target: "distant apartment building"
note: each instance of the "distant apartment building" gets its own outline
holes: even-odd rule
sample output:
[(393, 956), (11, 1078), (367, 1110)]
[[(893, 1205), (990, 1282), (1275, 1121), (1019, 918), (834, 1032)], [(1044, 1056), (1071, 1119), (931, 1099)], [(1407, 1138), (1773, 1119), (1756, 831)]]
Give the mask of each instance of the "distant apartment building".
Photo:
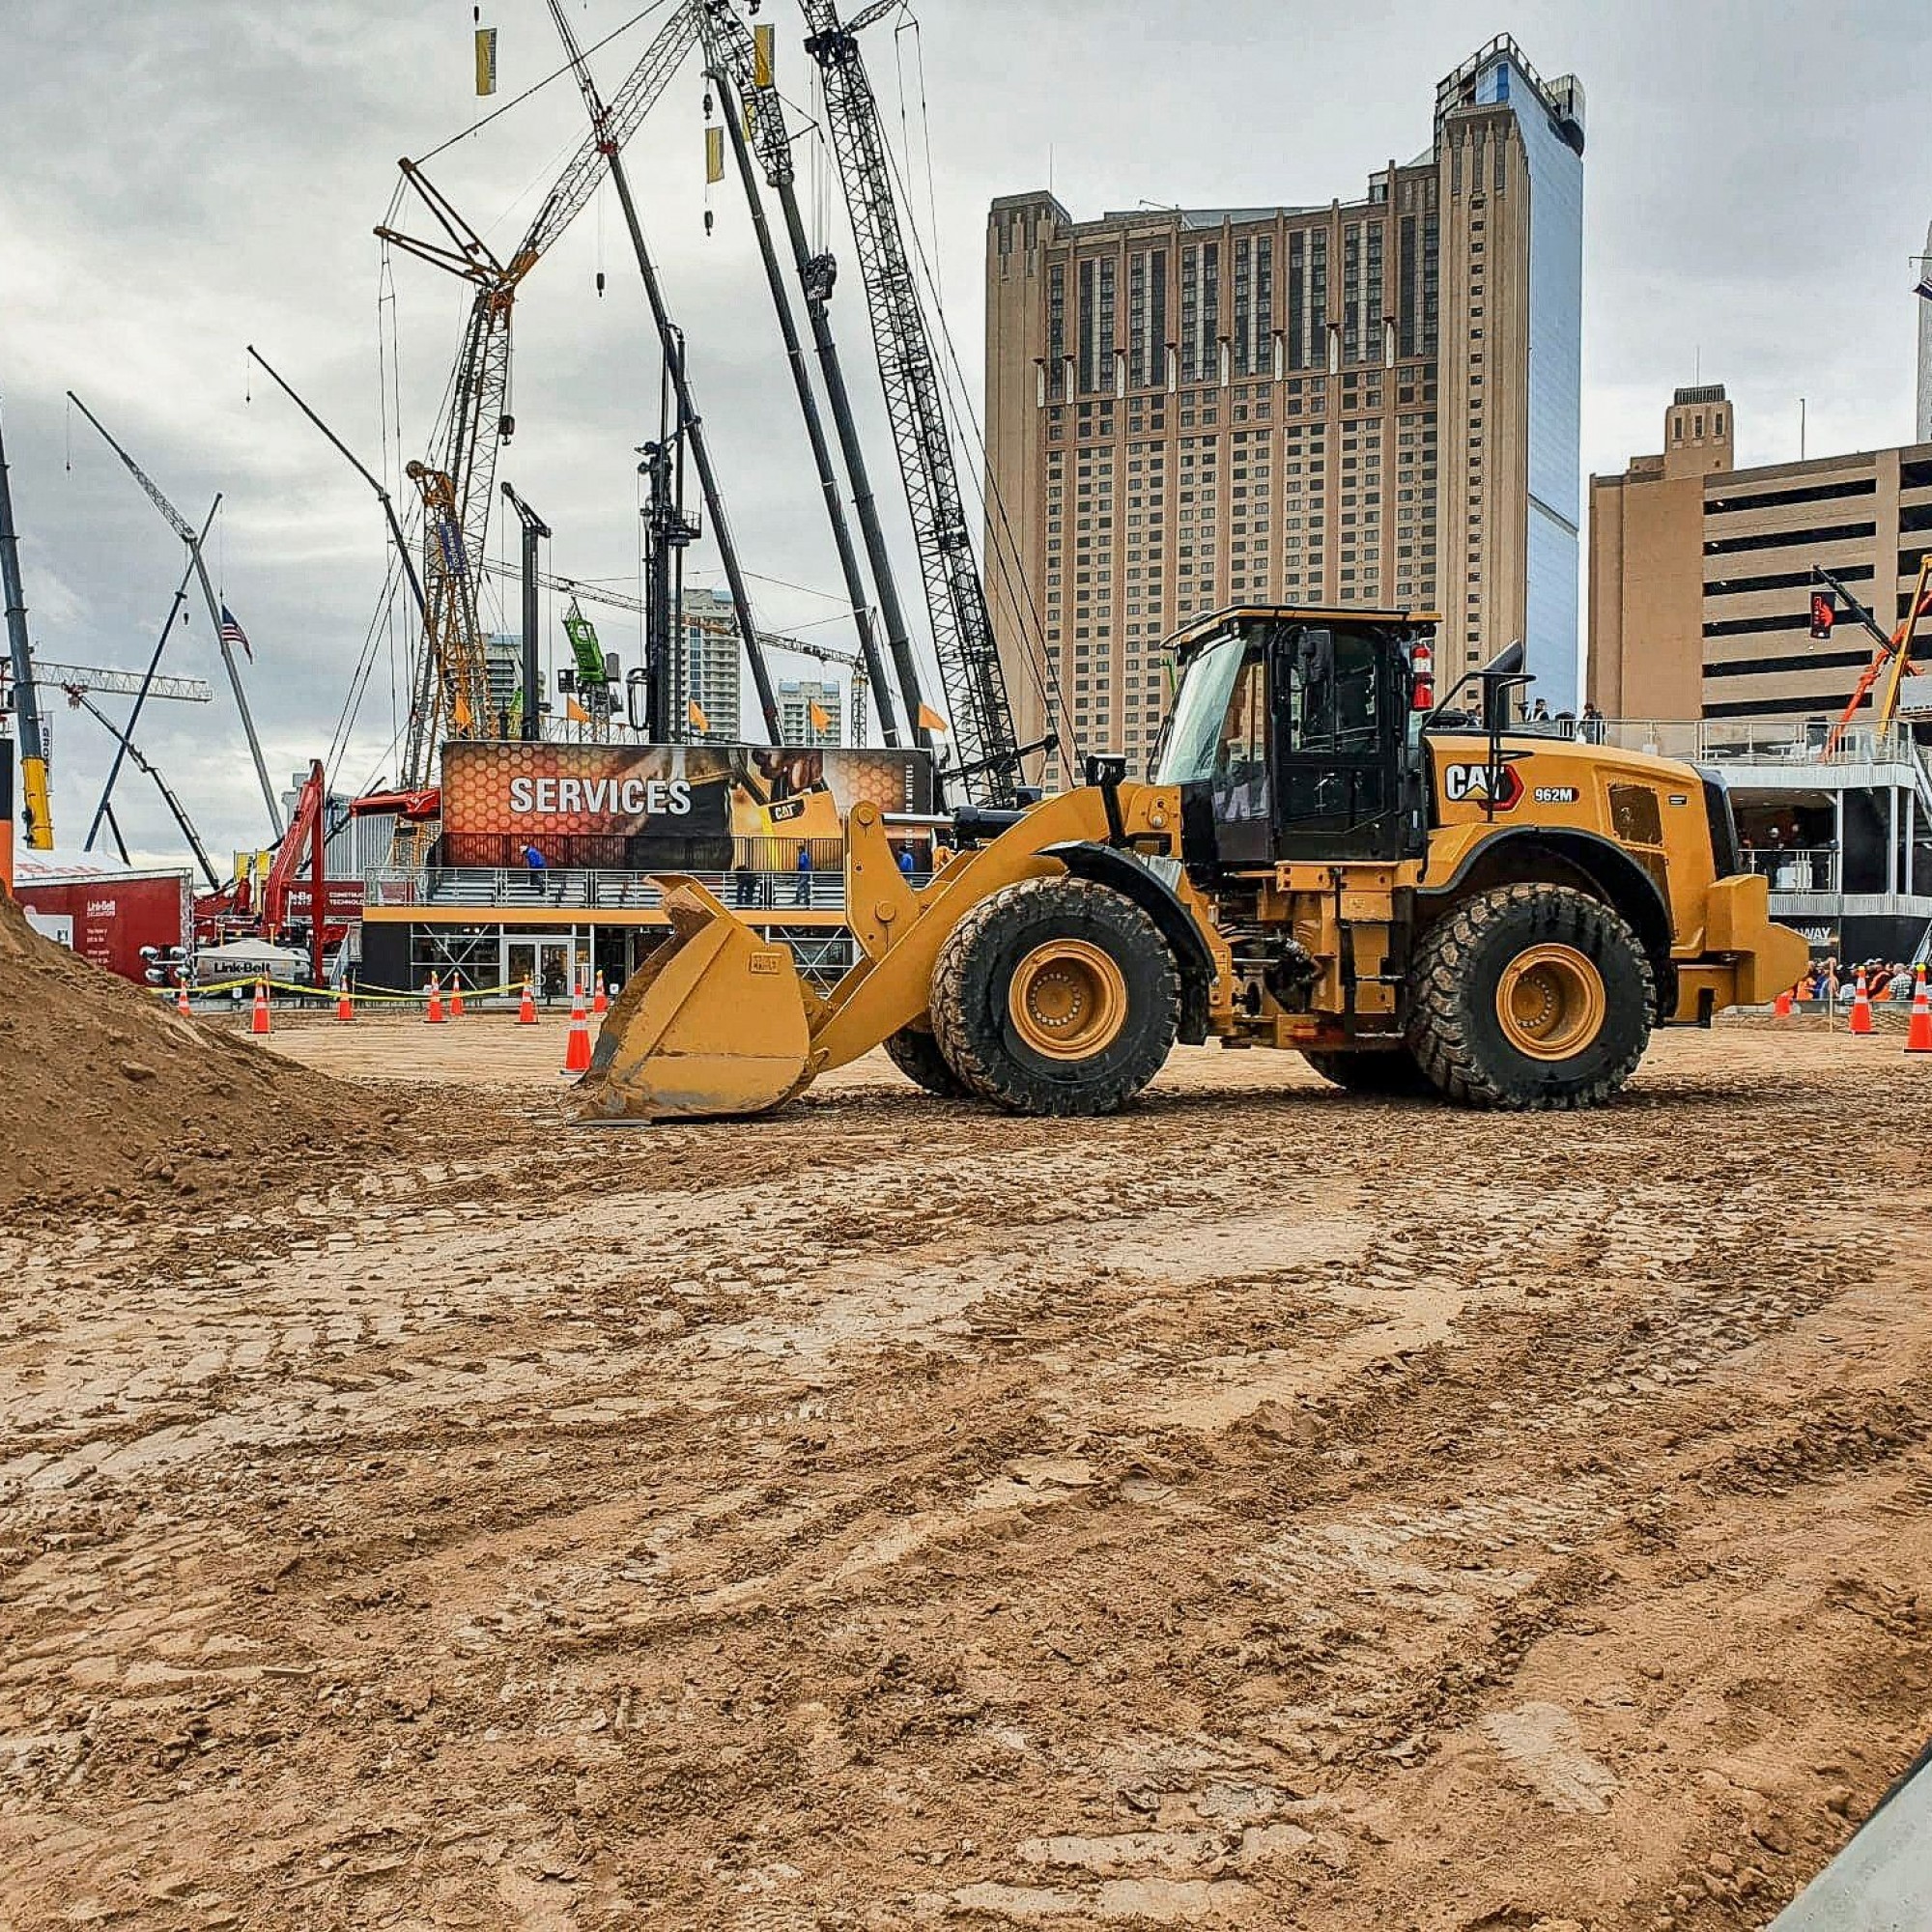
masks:
[(843, 695), (835, 681), (803, 679), (794, 681), (781, 680), (777, 687), (782, 740), (786, 745), (833, 747), (843, 745), (842, 717)]
[[(680, 730), (687, 731), (692, 742), (737, 743), (743, 738), (740, 721), (742, 642), (730, 595), (711, 588), (685, 588), (681, 611), (682, 639), (672, 709)], [(700, 727), (691, 708), (695, 705), (706, 723)]]
[(1873, 639), (1843, 610), (1831, 639), (1812, 640), (1809, 600), (1815, 565), (1831, 571), (1889, 631), (1906, 611), (1932, 536), (1932, 443), (1735, 469), (1735, 412), (1720, 384), (1677, 390), (1665, 416), (1665, 451), (1633, 459), (1623, 475), (1590, 479), (1589, 695), (1606, 715), (1635, 718), (1781, 721), (1836, 718), (1872, 653)]
[(516, 735), (522, 724), (522, 637), (520, 633), (489, 633), (485, 639), (485, 664), (491, 714), (491, 729), (505, 737)]
[(1575, 703), (1577, 679), (1582, 94), (1573, 77), (1545, 84), (1510, 40), (1498, 38), (1438, 86), (1431, 143), (1417, 160), (1376, 172), (1359, 201), (1206, 211), (1140, 210), (1080, 222), (1045, 191), (1001, 197), (991, 207), (987, 248), (988, 588), (1023, 742), (1048, 730), (1041, 661), (1059, 688), (1082, 750), (1147, 751), (1165, 706), (1160, 640), (1190, 616), (1229, 604), (1270, 601), (1441, 610), (1445, 669), (1483, 661), (1520, 636), (1552, 711)]

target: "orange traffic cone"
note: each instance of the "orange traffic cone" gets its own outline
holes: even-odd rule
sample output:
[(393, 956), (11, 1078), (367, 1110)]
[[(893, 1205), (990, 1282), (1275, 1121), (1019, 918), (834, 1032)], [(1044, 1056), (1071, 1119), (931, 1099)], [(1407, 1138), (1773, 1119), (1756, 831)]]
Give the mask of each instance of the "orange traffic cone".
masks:
[(518, 1024), (524, 1026), (533, 1026), (538, 1023), (531, 980), (527, 977), (524, 982), (518, 1019)]
[(191, 1016), (191, 1008), (186, 984), (185, 980), (179, 985), (176, 1003), (177, 1011), (184, 1016)]
[(1788, 1019), (1791, 1015), (1793, 997), (1791, 989), (1787, 988), (1776, 996), (1774, 1007), (1774, 1017), (1780, 1020)]
[(266, 1037), (271, 1030), (268, 988), (266, 980), (258, 980), (253, 1005), (251, 1020), (251, 1034)]
[(609, 1003), (605, 981), (600, 975), (592, 981), (595, 989), (590, 1012), (600, 1016), (608, 1010)]
[(429, 980), (426, 989), (427, 1006), (425, 1015), (425, 1023), (443, 1023), (445, 1018), (438, 977), (433, 975)]
[(1858, 975), (1848, 1025), (1848, 1032), (1855, 1036), (1870, 1036), (1875, 1031), (1864, 974), (1861, 970)]
[(352, 995), (346, 983), (339, 991), (336, 1012), (337, 1022), (349, 1022), (354, 1020), (354, 1008)]
[(563, 1072), (568, 1075), (585, 1072), (591, 1065), (591, 1047), (582, 984), (575, 989), (571, 1021)]
[(448, 1007), (449, 1014), (452, 1019), (462, 1017), (465, 1011), (460, 977), (454, 980)]
[(1922, 964), (1916, 968), (1914, 992), (1905, 1051), (1909, 1053), (1932, 1053), (1932, 999), (1928, 998), (1925, 970)]

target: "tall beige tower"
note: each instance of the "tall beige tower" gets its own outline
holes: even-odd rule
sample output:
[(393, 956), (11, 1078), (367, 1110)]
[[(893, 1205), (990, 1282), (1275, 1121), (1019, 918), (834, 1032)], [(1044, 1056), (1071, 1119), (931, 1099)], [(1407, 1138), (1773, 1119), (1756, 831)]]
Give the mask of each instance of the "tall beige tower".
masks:
[(1663, 451), (1634, 458), (1622, 475), (1590, 479), (1588, 696), (1605, 716), (1694, 719), (1702, 715), (1705, 477), (1734, 469), (1736, 420), (1722, 384), (1678, 388), (1663, 417)]
[(1167, 695), (1162, 639), (1192, 616), (1242, 601), (1440, 609), (1443, 666), (1459, 669), (1523, 637), (1552, 710), (1576, 701), (1582, 98), (1575, 80), (1542, 83), (1510, 42), (1496, 41), (1440, 85), (1430, 148), (1418, 161), (1378, 170), (1358, 201), (1260, 208), (1117, 213), (1081, 222), (1044, 191), (997, 199), (987, 242), (988, 592), (1023, 741), (1052, 728), (1040, 691), (1056, 684), (1077, 751), (1123, 750), (1136, 763), (1154, 744)]

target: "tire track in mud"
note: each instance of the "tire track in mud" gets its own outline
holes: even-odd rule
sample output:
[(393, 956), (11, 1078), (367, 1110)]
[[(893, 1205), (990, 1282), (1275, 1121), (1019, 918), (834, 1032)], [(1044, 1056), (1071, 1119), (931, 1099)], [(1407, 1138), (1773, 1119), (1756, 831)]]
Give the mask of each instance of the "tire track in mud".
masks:
[[(1833, 1071), (1801, 1080), (1748, 1148), (1713, 1138), (1763, 1094), (1664, 1074), (1670, 1095), (1550, 1129), (1307, 1094), (1175, 1092), (1129, 1120), (1051, 1128), (865, 1089), (757, 1129), (593, 1141), (579, 1169), (501, 1115), (369, 1184), (198, 1219), (156, 1254), (99, 1245), (27, 1262), (0, 1317), (0, 1866), (42, 1917), (78, 1897), (156, 1924), (270, 1912), (329, 1925), (426, 1908), (488, 1921), (595, 1925), (644, 1906), (690, 1925), (962, 1922), (1406, 1923), (1426, 1898), (1467, 1926), (1522, 1899), (1595, 1924), (1731, 1924), (1825, 1842), (1798, 1817), (1754, 1891), (1675, 1910), (1678, 1882), (1713, 1853), (1744, 1872), (1728, 1801), (1649, 1782), (1632, 1713), (1667, 1737), (1705, 1692), (1619, 1659), (1633, 1701), (1591, 1703), (1550, 1660), (1670, 1629), (1655, 1605), (1740, 1596), (1805, 1673), (1868, 1729), (1895, 1723), (1925, 1637), (1898, 1555), (1925, 1472), (1922, 1417), (1901, 1394), (1839, 1386), (1878, 1364), (1816, 1334), (1897, 1338), (1898, 1302), (1871, 1297), (1905, 1263), (1794, 1217), (1761, 1137), (1833, 1126), (1806, 1182), (1829, 1205), (1864, 1185), (1844, 1123), (1872, 1091)], [(1856, 1494), (1861, 1537), (1809, 1616), (1776, 1596), (1770, 1554), (1822, 1493)], [(1589, 1861), (1622, 1872), (1629, 1903), (1581, 1896), (1574, 1813), (1548, 1794), (1600, 1791), (1614, 1785)], [(1498, 1897), (1442, 1894), (1443, 1794)], [(1616, 1822), (1639, 1795), (1675, 1823), (1646, 1851)], [(1704, 1726), (1744, 1738), (1778, 1701), (1768, 1691)], [(1811, 1757), (1867, 1778), (1820, 1719)]]

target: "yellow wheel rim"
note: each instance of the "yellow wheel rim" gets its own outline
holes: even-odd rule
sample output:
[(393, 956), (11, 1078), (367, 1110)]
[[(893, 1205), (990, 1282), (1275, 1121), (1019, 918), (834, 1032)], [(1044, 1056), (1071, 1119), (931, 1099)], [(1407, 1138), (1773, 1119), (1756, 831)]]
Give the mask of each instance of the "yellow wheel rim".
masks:
[(1119, 1037), (1126, 1020), (1128, 1002), (1125, 979), (1114, 958), (1102, 948), (1082, 940), (1057, 939), (1037, 947), (1020, 961), (1009, 983), (1009, 1013), (1017, 1036), (1032, 1050), (1052, 1060), (1083, 1060), (1105, 1049)]
[(1594, 962), (1572, 946), (1550, 943), (1528, 948), (1510, 962), (1502, 977), (1496, 992), (1496, 1012), (1505, 1038), (1515, 1050), (1539, 1061), (1561, 1061), (1572, 1057), (1597, 1037), (1606, 1014), (1607, 1001), (1602, 977)]

